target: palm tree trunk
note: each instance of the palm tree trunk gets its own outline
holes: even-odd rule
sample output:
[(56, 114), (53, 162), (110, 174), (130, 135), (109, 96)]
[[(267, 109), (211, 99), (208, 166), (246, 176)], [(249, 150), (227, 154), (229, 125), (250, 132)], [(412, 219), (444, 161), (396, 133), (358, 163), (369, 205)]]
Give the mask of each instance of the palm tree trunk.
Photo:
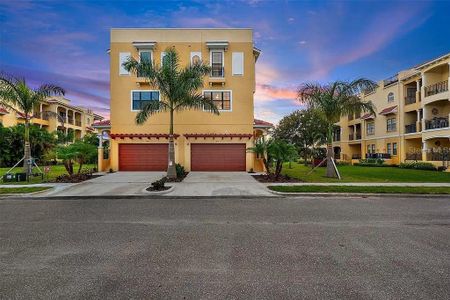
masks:
[(332, 143), (332, 131), (333, 127), (331, 124), (328, 128), (327, 137), (327, 170), (326, 175), (327, 177), (336, 178), (338, 177), (334, 168), (332, 161), (333, 154)]
[(175, 160), (174, 138), (173, 133), (174, 135), (174, 112), (172, 108), (170, 111), (170, 121), (169, 142), (169, 155), (167, 173), (167, 177), (171, 179), (176, 179), (177, 175), (176, 173)]
[(24, 172), (25, 174), (26, 172), (27, 180), (31, 174), (32, 166), (29, 162), (30, 162), (31, 156), (30, 137), (29, 130), (29, 125), (28, 114), (26, 114), (25, 122), (24, 139), (24, 160), (23, 164)]

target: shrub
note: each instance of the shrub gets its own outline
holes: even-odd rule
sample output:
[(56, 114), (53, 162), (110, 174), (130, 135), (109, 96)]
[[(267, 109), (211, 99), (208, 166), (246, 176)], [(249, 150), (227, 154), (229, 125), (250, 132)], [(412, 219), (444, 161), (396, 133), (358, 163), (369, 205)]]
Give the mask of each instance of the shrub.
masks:
[(165, 183), (167, 180), (166, 176), (165, 178), (164, 176), (163, 178), (152, 183), (151, 182), (152, 190), (157, 191), (165, 190)]
[(175, 167), (176, 167), (176, 174), (178, 179), (183, 178), (186, 176), (186, 172), (184, 166), (181, 166), (183, 165), (177, 163)]
[(361, 159), (358, 161), (360, 162), (354, 165), (363, 166), (367, 166), (371, 167), (373, 166), (377, 167), (382, 166), (388, 166), (384, 164), (384, 160), (380, 158), (367, 158), (365, 159)]
[(404, 162), (406, 163), (402, 163), (398, 166), (401, 168), (408, 169), (427, 170), (431, 170), (435, 171), (436, 169), (436, 168), (432, 163), (424, 162)]

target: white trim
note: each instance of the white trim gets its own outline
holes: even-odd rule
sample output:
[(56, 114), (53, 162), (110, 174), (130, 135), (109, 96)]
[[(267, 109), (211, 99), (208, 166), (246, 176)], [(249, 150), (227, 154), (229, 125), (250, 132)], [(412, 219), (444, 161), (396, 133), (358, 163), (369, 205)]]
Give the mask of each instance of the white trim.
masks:
[[(224, 50), (210, 49), (210, 56), (209, 54), (210, 58), (210, 65), (212, 68), (212, 52), (222, 52), (222, 67), (224, 71), (225, 69), (225, 64), (224, 66), (225, 56), (225, 52)], [(225, 76), (225, 74), (224, 73), (222, 77), (214, 77), (210, 76), (210, 78), (224, 78)]]
[(142, 110), (133, 110), (133, 92), (158, 92), (159, 97), (158, 100), (159, 101), (161, 101), (161, 95), (160, 90), (131, 90), (130, 93), (130, 108), (131, 112), (139, 112)]
[(192, 65), (192, 61), (193, 57), (197, 55), (197, 57), (198, 55), (201, 61), (202, 59), (202, 52), (198, 51), (191, 51), (190, 54), (190, 65)]
[[(233, 99), (232, 90), (202, 90), (202, 94), (204, 97), (204, 93), (207, 92), (230, 92), (230, 109), (228, 110), (219, 110), (219, 112), (232, 112), (233, 110)], [(205, 110), (203, 109), (203, 111), (207, 111)]]
[(160, 65), (162, 68), (163, 62), (163, 60), (166, 54), (167, 54), (164, 50), (162, 53), (161, 51), (160, 58)]
[(449, 130), (450, 128), (450, 127), (443, 127), (445, 128), (440, 128), (428, 129), (422, 130), (423, 133), (432, 132), (438, 131)]

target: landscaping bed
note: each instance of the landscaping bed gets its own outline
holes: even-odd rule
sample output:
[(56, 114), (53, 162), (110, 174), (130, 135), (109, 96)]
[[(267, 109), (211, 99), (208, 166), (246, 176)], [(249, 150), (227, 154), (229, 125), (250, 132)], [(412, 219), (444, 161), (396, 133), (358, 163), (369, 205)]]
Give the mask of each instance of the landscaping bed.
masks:
[(328, 186), (306, 185), (300, 186), (269, 186), (269, 189), (279, 192), (292, 193), (369, 193), (382, 193), (405, 194), (450, 194), (450, 187), (418, 187), (396, 186)]
[(269, 175), (252, 175), (252, 177), (256, 179), (258, 181), (264, 183), (272, 183), (277, 182), (282, 183), (291, 182), (293, 183), (298, 182), (302, 182), (301, 180), (284, 175), (280, 175), (278, 179), (275, 178), (275, 175), (271, 174)]

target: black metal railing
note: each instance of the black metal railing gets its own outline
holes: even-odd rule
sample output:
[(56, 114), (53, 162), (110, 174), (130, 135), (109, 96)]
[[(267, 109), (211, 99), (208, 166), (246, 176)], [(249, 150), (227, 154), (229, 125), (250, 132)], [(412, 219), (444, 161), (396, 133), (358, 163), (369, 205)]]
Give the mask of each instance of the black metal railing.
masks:
[(71, 124), (73, 124), (74, 121), (72, 117), (71, 119), (69, 116), (68, 121), (68, 123)]
[(341, 140), (340, 134), (337, 134), (333, 135), (333, 141), (336, 142)]
[(416, 124), (408, 124), (410, 125), (405, 125), (405, 133), (413, 133), (417, 132), (417, 128)]
[(422, 159), (422, 153), (418, 152), (414, 152), (416, 153), (406, 153), (406, 160), (410, 160), (421, 161)]
[(437, 150), (431, 149), (426, 152), (426, 155), (427, 161), (441, 161), (446, 162), (450, 161), (450, 149), (448, 148), (444, 148)]
[(409, 96), (405, 97), (405, 105), (416, 103), (416, 97), (414, 94), (413, 96)]
[(81, 128), (81, 121), (76, 120), (75, 123), (76, 126), (80, 126)]
[(425, 87), (424, 89), (425, 93), (425, 97), (430, 96), (444, 92), (447, 92), (448, 90), (448, 80), (445, 80)]
[(361, 159), (362, 155), (361, 157), (361, 154), (352, 154), (352, 159)]
[(431, 120), (425, 120), (425, 127), (427, 130), (430, 129), (434, 129), (445, 128), (449, 127), (449, 118), (447, 117), (436, 117)]
[(376, 158), (385, 159), (389, 159), (391, 158), (391, 154), (387, 153), (367, 153), (366, 156), (366, 158)]

